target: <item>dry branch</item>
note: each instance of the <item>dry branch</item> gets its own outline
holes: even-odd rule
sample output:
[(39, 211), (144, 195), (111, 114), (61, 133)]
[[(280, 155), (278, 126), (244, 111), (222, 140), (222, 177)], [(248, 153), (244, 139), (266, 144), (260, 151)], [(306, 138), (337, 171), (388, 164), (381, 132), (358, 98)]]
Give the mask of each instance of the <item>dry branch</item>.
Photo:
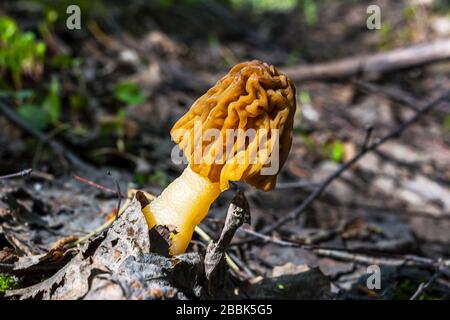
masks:
[(220, 285), (224, 283), (225, 268), (226, 264), (225, 262), (226, 252), (231, 241), (235, 233), (242, 224), (250, 222), (250, 215), (249, 206), (244, 194), (241, 190), (238, 190), (229, 207), (224, 226), (219, 239), (217, 242), (211, 242), (208, 246), (204, 262), (205, 268), (206, 286), (207, 294), (213, 297), (215, 293)]
[(310, 65), (301, 65), (281, 70), (288, 75), (294, 81), (298, 81), (308, 79), (323, 79), (342, 78), (360, 75), (377, 75), (401, 69), (419, 66), (443, 60), (450, 59), (450, 39), (445, 39), (404, 48), (396, 49), (392, 51), (363, 56), (357, 56), (336, 61)]
[(371, 265), (373, 264), (389, 266), (429, 267), (434, 268), (438, 266), (449, 269), (450, 265), (450, 259), (445, 260), (439, 259), (434, 259), (412, 255), (402, 255), (386, 254), (379, 252), (370, 254), (356, 250), (322, 246), (313, 244), (304, 244), (280, 239), (270, 236), (248, 229), (240, 228), (238, 232), (249, 235), (260, 241), (267, 243), (271, 243), (283, 247), (290, 247), (297, 248), (313, 252), (319, 256), (331, 258), (339, 260), (350, 261), (362, 264)]
[(74, 153), (68, 149), (62, 144), (58, 141), (47, 136), (42, 132), (30, 126), (14, 111), (9, 107), (5, 101), (0, 101), (0, 113), (3, 113), (5, 117), (15, 125), (30, 135), (34, 137), (43, 143), (47, 144), (56, 154), (66, 157), (73, 166), (83, 171), (88, 172), (95, 172), (96, 170), (89, 164), (80, 158)]
[(0, 180), (3, 180), (15, 178), (19, 178), (31, 175), (32, 171), (32, 169), (30, 168), (28, 169), (22, 170), (22, 171), (10, 174), (0, 176)]

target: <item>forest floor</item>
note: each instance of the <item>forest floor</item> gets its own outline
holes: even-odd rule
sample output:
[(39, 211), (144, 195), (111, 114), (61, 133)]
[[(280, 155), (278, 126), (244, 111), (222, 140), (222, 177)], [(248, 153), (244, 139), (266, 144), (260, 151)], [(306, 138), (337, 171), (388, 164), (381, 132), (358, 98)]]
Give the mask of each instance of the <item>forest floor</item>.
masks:
[[(136, 188), (156, 195), (185, 169), (169, 160), (173, 146), (169, 133), (170, 128), (195, 100), (236, 63), (253, 59), (266, 61), (289, 72), (303, 66), (391, 50), (450, 38), (449, 8), (435, 8), (427, 4), (411, 5), (406, 1), (376, 1), (383, 10), (382, 30), (368, 30), (365, 26), (367, 6), (373, 1), (326, 1), (314, 7), (315, 14), (308, 13), (307, 7), (286, 12), (251, 13), (200, 0), (195, 4), (173, 3), (167, 6), (136, 1), (124, 5), (119, 2), (89, 4), (82, 2), (83, 22), (81, 30), (71, 31), (54, 16), (65, 17), (65, 10), (37, 1), (32, 5), (22, 5), (20, 1), (4, 1), (0, 6), (0, 16), (10, 16), (24, 30), (32, 30), (45, 42), (46, 52), (41, 65), (37, 62), (25, 69), (19, 82), (3, 70), (0, 91), (0, 176), (32, 169), (13, 177), (0, 177), (0, 297), (6, 289), (25, 288), (34, 284), (33, 290), (17, 291), (12, 297), (59, 297), (58, 288), (66, 285), (55, 274), (65, 268), (67, 280), (68, 261), (79, 270), (86, 270), (73, 262), (80, 253), (86, 254), (95, 241), (85, 236), (114, 219), (118, 210), (118, 196)], [(408, 68), (343, 76), (338, 79), (294, 79), (300, 111), (296, 115), (292, 148), (275, 190), (266, 193), (241, 185), (250, 204), (251, 226), (245, 224), (236, 234), (228, 250), (234, 263), (228, 272), (226, 287), (215, 293), (217, 297), (264, 298), (406, 299), (449, 299), (450, 295), (450, 132), (449, 100), (437, 104), (401, 132), (374, 149), (365, 152), (364, 148), (397, 130), (423, 107), (450, 88), (450, 64), (449, 59)], [(200, 227), (212, 240), (219, 237), (234, 190), (228, 190), (221, 195)], [(171, 287), (161, 293), (154, 283), (145, 297), (185, 297), (198, 296), (187, 282), (169, 282)], [(366, 153), (328, 184), (312, 203), (295, 214), (309, 196), (343, 165), (362, 151)], [(203, 255), (209, 242), (196, 233), (188, 251)], [(98, 283), (96, 293), (88, 288), (61, 297), (99, 297)], [(381, 277), (381, 288), (368, 288), (367, 283), (379, 266)], [(199, 262), (186, 258), (186, 270), (170, 271), (183, 273), (197, 268)], [(266, 229), (292, 213), (296, 217), (265, 233)], [(140, 296), (135, 292), (118, 293), (112, 289), (112, 297), (127, 298)], [(129, 248), (117, 234), (121, 248)], [(120, 278), (122, 285), (133, 285)], [(103, 239), (114, 237), (110, 231)]]

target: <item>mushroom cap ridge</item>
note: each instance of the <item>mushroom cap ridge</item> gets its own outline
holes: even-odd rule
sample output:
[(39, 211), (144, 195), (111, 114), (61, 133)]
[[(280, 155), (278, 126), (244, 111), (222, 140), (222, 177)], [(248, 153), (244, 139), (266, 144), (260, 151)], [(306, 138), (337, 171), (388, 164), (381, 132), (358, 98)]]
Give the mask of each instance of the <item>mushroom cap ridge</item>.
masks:
[(222, 191), (228, 188), (230, 181), (244, 181), (266, 192), (274, 188), (277, 176), (287, 158), (292, 142), (293, 118), (296, 110), (295, 87), (286, 75), (282, 74), (273, 66), (257, 60), (253, 60), (236, 65), (206, 93), (196, 100), (186, 114), (176, 122), (171, 131), (172, 138), (177, 143), (189, 162), (191, 169), (198, 174), (208, 178), (213, 182), (219, 182)]

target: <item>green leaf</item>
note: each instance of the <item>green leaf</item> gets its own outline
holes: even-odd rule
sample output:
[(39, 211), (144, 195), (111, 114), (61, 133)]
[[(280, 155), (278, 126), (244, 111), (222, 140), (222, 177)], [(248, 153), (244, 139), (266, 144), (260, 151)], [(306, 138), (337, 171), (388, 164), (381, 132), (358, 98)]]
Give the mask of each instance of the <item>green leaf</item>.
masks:
[(50, 24), (51, 24), (55, 23), (58, 18), (58, 12), (52, 9), (50, 9), (46, 14), (46, 21)]
[(6, 17), (0, 17), (0, 67), (1, 71), (6, 71), (10, 72), (13, 79), (13, 83), (16, 88), (21, 88), (22, 84), (22, 72), (25, 70), (32, 70), (40, 66), (43, 62), (46, 50), (46, 47), (44, 42), (36, 40), (36, 35), (32, 32), (22, 32), (13, 19)]
[(141, 104), (145, 101), (145, 97), (139, 87), (138, 83), (126, 82), (121, 82), (116, 84), (114, 92), (116, 99), (129, 105), (136, 105)]
[(337, 142), (332, 145), (331, 154), (331, 159), (336, 162), (340, 163), (343, 159), (345, 154), (345, 149), (343, 144), (338, 142)]
[(299, 0), (231, 0), (230, 3), (233, 7), (237, 9), (241, 9), (248, 8), (253, 12), (257, 14), (261, 14), (267, 12), (287, 12), (293, 10), (297, 4), (298, 4)]
[(301, 90), (300, 93), (300, 100), (302, 104), (306, 105), (310, 105), (311, 103), (311, 98), (308, 92), (309, 91)]
[(55, 78), (53, 78), (51, 82), (49, 92), (43, 102), (43, 109), (48, 113), (49, 119), (52, 124), (57, 124), (59, 121), (61, 110), (60, 100), (59, 96), (60, 88), (59, 81)]
[(39, 130), (43, 130), (47, 128), (49, 121), (48, 114), (43, 110), (35, 105), (25, 104), (18, 107), (18, 114), (32, 127)]
[(45, 55), (46, 50), (46, 46), (44, 42), (37, 42), (35, 48), (35, 52), (36, 56), (40, 59), (43, 59)]
[(21, 100), (25, 99), (30, 98), (32, 97), (34, 93), (33, 90), (27, 89), (23, 90), (14, 91), (8, 90), (0, 90), (0, 98), (3, 97), (10, 97)]
[(4, 41), (5, 41), (11, 38), (17, 33), (18, 29), (16, 24), (14, 20), (10, 18), (6, 17), (2, 17), (1, 19), (0, 17), (0, 38)]
[(312, 26), (316, 24), (317, 20), (317, 6), (314, 2), (313, 0), (305, 0), (303, 3), (303, 12), (305, 20), (307, 24), (307, 25)]

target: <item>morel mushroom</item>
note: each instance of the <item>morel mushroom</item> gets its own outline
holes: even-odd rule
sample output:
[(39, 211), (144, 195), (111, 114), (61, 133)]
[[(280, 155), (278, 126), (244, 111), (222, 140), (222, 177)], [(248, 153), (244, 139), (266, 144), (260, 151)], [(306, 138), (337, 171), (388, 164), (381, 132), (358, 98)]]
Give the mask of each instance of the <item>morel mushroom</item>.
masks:
[(172, 182), (161, 194), (143, 210), (150, 228), (159, 225), (173, 226), (177, 230), (171, 234), (170, 254), (175, 255), (185, 251), (192, 236), (195, 226), (203, 220), (212, 204), (222, 191), (228, 189), (230, 181), (243, 181), (265, 191), (271, 190), (275, 186), (277, 176), (288, 155), (292, 140), (293, 117), (296, 109), (295, 88), (287, 76), (281, 73), (273, 66), (256, 60), (238, 64), (192, 105), (190, 109), (174, 126), (171, 131), (171, 136), (183, 152), (189, 163), (182, 175)]

